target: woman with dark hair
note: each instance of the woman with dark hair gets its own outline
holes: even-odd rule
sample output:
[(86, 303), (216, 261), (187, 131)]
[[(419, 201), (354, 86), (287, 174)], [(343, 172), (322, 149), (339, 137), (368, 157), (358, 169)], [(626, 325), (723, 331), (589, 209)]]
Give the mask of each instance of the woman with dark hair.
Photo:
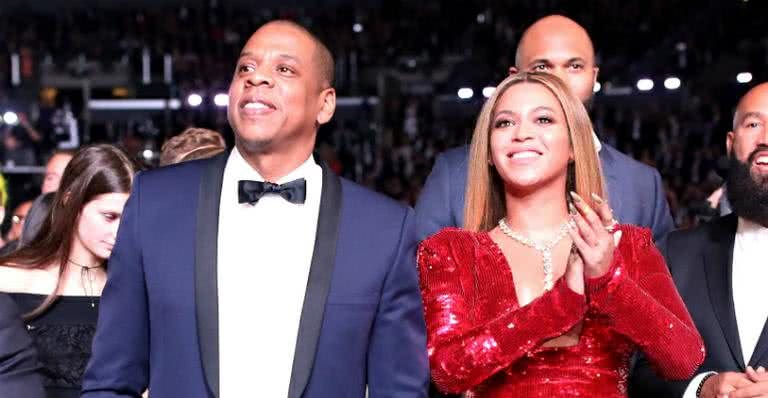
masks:
[(76, 154), (64, 171), (60, 188), (55, 195), (50, 209), (34, 238), (16, 251), (0, 258), (0, 291), (9, 292), (22, 310), (43, 363), (43, 374), (48, 397), (79, 397), (81, 376), (89, 358), (91, 343), (95, 329), (100, 295), (106, 280), (106, 262), (112, 250), (123, 207), (130, 191), (135, 170), (133, 165), (123, 152), (111, 145), (96, 145), (83, 148)]

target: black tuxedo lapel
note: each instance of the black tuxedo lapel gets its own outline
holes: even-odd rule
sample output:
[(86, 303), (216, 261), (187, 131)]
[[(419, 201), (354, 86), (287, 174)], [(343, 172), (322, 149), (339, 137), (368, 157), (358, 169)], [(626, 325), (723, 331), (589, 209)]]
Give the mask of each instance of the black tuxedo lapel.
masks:
[(736, 320), (733, 300), (732, 279), (732, 266), (733, 250), (737, 223), (737, 219), (734, 215), (730, 215), (714, 222), (710, 227), (704, 261), (704, 268), (710, 299), (716, 316), (722, 329), (728, 345), (734, 358), (742, 371), (746, 370)]
[(205, 164), (201, 176), (196, 219), (195, 264), (195, 300), (197, 327), (202, 364), (207, 384), (214, 397), (219, 397), (219, 348), (218, 315), (217, 266), (217, 253), (219, 208), (224, 170), (227, 162), (229, 151), (216, 156)]
[(323, 177), (322, 182), (322, 190), (315, 242), (310, 271), (302, 309), (288, 394), (288, 398), (299, 398), (303, 393), (309, 380), (314, 361), (324, 315), (325, 306), (331, 283), (332, 273), (334, 268), (342, 202), (341, 181), (325, 164), (321, 164)]
[(616, 167), (614, 167), (615, 160), (611, 151), (612, 149), (605, 144), (603, 144), (598, 154), (603, 174), (605, 178), (605, 183), (609, 202), (614, 214), (618, 215), (623, 214), (622, 209), (622, 201), (620, 195), (620, 185), (619, 181), (620, 177), (617, 173), (618, 171)]
[(755, 368), (761, 366), (765, 367), (768, 362), (768, 320), (766, 320), (760, 336), (751, 357), (749, 361), (749, 365)]
[(765, 367), (768, 362), (768, 320), (764, 326), (761, 333), (760, 337), (749, 361), (749, 365), (755, 368), (761, 366)]

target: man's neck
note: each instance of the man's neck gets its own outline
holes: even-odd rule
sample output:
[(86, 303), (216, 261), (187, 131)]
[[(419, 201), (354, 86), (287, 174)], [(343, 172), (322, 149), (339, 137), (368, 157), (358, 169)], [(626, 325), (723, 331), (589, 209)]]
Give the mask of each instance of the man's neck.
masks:
[(274, 152), (249, 152), (240, 146), (236, 146), (236, 149), (249, 166), (253, 168), (265, 181), (276, 182), (301, 166), (312, 155), (311, 151), (291, 151), (286, 153)]
[(738, 230), (742, 231), (755, 230), (768, 229), (768, 222), (761, 222), (754, 220), (747, 219), (740, 216), (738, 216)]

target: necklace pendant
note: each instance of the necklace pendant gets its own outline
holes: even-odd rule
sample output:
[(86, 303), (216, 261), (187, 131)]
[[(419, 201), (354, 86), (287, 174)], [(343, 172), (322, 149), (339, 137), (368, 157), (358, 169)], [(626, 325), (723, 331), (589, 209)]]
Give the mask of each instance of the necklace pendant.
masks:
[(550, 250), (546, 250), (542, 252), (543, 262), (543, 267), (545, 274), (550, 274), (552, 271), (552, 259)]
[(546, 292), (552, 290), (554, 284), (553, 281), (553, 274), (550, 272), (545, 272), (544, 281), (544, 292)]
[(548, 242), (536, 242), (512, 230), (507, 224), (504, 218), (499, 220), (498, 225), (502, 233), (525, 246), (530, 247), (539, 252), (542, 258), (542, 265), (544, 276), (544, 291), (551, 291), (554, 285), (553, 279), (553, 270), (552, 249), (567, 235), (569, 227), (574, 222), (570, 216), (569, 219), (560, 226), (560, 231), (553, 239)]

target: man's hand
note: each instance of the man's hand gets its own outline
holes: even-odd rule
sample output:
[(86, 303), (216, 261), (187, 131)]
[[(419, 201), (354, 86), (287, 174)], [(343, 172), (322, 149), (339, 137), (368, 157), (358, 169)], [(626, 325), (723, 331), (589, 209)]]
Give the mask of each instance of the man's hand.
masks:
[(700, 398), (717, 398), (730, 397), (729, 394), (738, 390), (738, 389), (750, 387), (755, 384), (745, 373), (735, 372), (723, 372), (707, 378), (701, 390)]
[(768, 398), (768, 372), (762, 367), (760, 367), (756, 370), (751, 367), (748, 367), (746, 373), (747, 378), (754, 384), (740, 388), (735, 391), (730, 393), (727, 397), (731, 398)]

